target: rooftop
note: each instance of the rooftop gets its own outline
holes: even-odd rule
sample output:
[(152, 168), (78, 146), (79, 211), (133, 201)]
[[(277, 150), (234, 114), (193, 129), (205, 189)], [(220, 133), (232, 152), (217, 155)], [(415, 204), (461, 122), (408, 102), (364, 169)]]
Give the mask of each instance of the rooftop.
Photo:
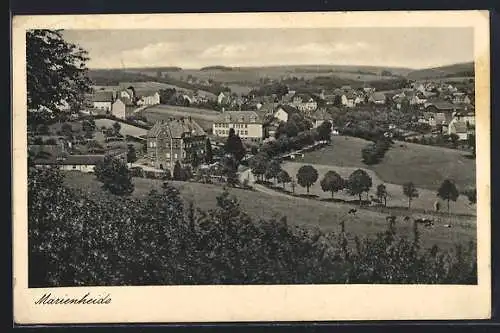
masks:
[(218, 116), (217, 122), (226, 123), (262, 123), (262, 119), (259, 116), (257, 112), (253, 111), (225, 111)]
[(200, 125), (195, 121), (191, 118), (185, 118), (175, 119), (171, 118), (171, 119), (164, 121), (160, 121), (156, 122), (152, 128), (147, 132), (147, 137), (157, 137), (161, 133), (167, 134), (173, 138), (182, 138), (187, 132), (190, 135), (198, 136), (202, 136), (206, 134)]

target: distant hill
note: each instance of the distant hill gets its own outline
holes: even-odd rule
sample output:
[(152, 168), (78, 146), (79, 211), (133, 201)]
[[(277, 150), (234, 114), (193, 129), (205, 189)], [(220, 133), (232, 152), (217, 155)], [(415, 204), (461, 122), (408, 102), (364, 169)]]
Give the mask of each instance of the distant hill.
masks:
[(407, 78), (411, 80), (418, 80), (438, 78), (455, 77), (469, 77), (474, 76), (474, 62), (468, 62), (466, 63), (462, 63), (439, 67), (417, 70), (411, 72), (407, 74)]
[(230, 71), (234, 69), (232, 67), (222, 66), (206, 66), (208, 67), (203, 67), (199, 70), (202, 71), (217, 70), (226, 71)]

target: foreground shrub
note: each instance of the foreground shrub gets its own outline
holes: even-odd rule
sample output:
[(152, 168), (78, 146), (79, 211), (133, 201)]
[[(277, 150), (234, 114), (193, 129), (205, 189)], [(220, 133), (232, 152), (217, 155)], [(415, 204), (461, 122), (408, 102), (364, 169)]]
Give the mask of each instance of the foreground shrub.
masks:
[(372, 239), (357, 239), (349, 243), (344, 226), (338, 234), (288, 225), (285, 218), (278, 220), (254, 220), (241, 210), (237, 201), (226, 192), (217, 198), (217, 208), (207, 211), (196, 210), (192, 204), (186, 207), (176, 189), (166, 183), (162, 192), (152, 191), (145, 199), (139, 200), (126, 197), (96, 198), (65, 188), (59, 171), (29, 169), (29, 287), (113, 285), (230, 284), (374, 283), (449, 283), (476, 284), (475, 248), (458, 245), (455, 251), (444, 252), (435, 247), (429, 250), (420, 248), (419, 233), (416, 227), (412, 240), (396, 236), (393, 224), (389, 224), (387, 231)]

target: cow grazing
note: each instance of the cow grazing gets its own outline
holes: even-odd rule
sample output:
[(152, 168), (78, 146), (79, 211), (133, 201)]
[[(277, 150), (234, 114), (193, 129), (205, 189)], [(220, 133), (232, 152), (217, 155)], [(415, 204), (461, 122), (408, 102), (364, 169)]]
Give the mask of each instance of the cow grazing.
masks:
[(417, 223), (422, 224), (427, 227), (430, 227), (434, 225), (434, 221), (432, 219), (426, 218), (418, 218), (420, 219), (415, 219), (416, 224)]
[(392, 215), (388, 216), (386, 218), (387, 223), (388, 222), (395, 222), (396, 218), (396, 216)]
[(408, 216), (404, 216), (403, 220), (406, 222), (408, 222), (410, 219), (410, 217)]
[(354, 208), (352, 210), (351, 208), (348, 212), (348, 214), (354, 214), (358, 211)]

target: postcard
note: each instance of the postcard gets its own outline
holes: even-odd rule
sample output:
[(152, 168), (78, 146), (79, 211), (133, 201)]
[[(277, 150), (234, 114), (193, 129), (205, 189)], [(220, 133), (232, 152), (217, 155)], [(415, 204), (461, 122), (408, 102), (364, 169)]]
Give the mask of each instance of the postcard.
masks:
[(14, 321), (18, 324), (143, 323), (376, 320), (489, 319), (491, 311), (490, 222), (490, 134), (489, 13), (485, 11), (378, 12), (240, 13), (14, 16), (12, 33), (13, 75), (13, 275)]

